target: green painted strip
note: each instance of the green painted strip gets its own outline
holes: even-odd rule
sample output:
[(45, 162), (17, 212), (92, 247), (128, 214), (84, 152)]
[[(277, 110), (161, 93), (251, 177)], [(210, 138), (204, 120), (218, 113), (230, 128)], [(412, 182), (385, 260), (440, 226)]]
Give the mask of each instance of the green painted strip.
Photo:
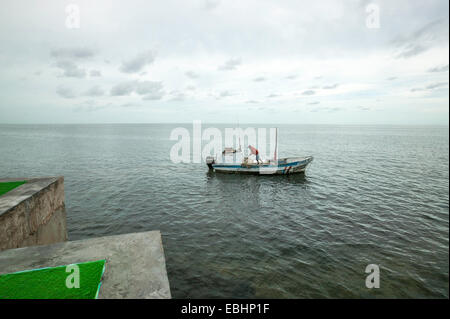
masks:
[(16, 181), (12, 182), (1, 182), (0, 185), (0, 196), (21, 185), (27, 182), (25, 181)]
[[(101, 282), (105, 268), (106, 260), (99, 260), (69, 265), (53, 267), (22, 271), (8, 274), (0, 275), (0, 299), (93, 299), (98, 297), (99, 290), (101, 286)], [(75, 287), (78, 281), (79, 287)]]

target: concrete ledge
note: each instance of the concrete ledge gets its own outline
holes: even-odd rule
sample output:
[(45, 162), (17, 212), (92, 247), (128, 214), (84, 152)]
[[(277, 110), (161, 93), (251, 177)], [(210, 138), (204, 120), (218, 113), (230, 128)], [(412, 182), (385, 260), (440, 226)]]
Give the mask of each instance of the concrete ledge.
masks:
[(8, 192), (0, 197), (0, 251), (7, 249), (27, 246), (49, 244), (67, 240), (66, 214), (64, 196), (64, 177), (45, 177), (43, 178), (21, 179), (0, 179), (0, 182), (4, 182), (22, 180), (28, 180), (26, 183)]
[(159, 299), (171, 298), (169, 283), (167, 276), (165, 261), (160, 232), (155, 230), (149, 232), (137, 233), (104, 237), (60, 243), (44, 246), (38, 246), (6, 250), (0, 253), (0, 274), (20, 271), (45, 267), (51, 267), (102, 259), (106, 259), (106, 269), (98, 298), (134, 298), (138, 299), (149, 298)]

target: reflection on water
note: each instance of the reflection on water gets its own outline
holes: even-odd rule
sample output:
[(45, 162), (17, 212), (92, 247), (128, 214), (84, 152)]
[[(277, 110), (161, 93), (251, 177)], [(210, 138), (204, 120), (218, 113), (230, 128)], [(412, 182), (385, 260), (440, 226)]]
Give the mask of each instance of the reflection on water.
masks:
[(207, 183), (209, 183), (211, 179), (217, 178), (218, 180), (227, 181), (231, 183), (235, 183), (240, 184), (246, 180), (251, 179), (255, 181), (255, 183), (281, 183), (279, 182), (286, 183), (305, 184), (307, 181), (307, 179), (304, 172), (295, 174), (283, 175), (262, 175), (240, 174), (217, 173), (212, 170), (208, 170), (206, 174), (207, 178)]

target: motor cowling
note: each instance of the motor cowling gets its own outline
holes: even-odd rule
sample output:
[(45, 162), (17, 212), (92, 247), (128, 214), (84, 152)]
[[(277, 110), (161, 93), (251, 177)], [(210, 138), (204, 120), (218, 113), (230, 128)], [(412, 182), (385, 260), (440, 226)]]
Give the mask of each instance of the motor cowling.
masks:
[(215, 163), (215, 158), (212, 156), (207, 156), (205, 160), (207, 165), (208, 165), (209, 169), (213, 169), (212, 165)]

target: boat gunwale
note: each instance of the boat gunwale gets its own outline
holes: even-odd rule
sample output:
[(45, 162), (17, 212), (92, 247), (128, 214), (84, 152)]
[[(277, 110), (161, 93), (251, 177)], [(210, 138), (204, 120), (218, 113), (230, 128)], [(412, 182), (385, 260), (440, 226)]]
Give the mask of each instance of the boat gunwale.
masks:
[[(312, 163), (313, 158), (312, 156), (308, 156), (303, 159), (304, 160), (286, 163), (272, 164), (254, 164), (248, 165), (242, 164), (228, 163), (230, 164), (224, 163), (211, 164), (214, 169), (221, 168), (247, 169), (258, 171), (262, 168), (266, 169), (267, 168), (281, 168), (291, 166), (295, 166), (293, 167), (304, 165), (308, 165), (311, 161)], [(284, 159), (280, 159), (277, 161), (287, 160), (290, 158), (282, 158)], [(297, 158), (299, 157), (295, 157), (293, 158)]]

